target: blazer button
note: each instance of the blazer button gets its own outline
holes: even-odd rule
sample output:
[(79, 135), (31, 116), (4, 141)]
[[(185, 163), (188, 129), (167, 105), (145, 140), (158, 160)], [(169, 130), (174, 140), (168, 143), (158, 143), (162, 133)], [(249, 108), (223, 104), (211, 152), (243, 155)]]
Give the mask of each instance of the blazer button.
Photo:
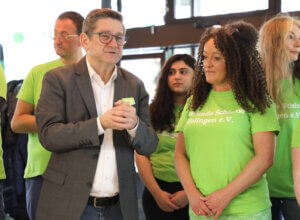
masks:
[(92, 182), (87, 182), (86, 185), (88, 188), (92, 188)]

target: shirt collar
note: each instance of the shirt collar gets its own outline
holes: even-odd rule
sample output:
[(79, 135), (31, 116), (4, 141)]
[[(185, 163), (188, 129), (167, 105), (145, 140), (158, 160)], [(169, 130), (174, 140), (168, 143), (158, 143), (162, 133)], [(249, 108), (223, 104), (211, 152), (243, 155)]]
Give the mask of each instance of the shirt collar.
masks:
[[(97, 78), (98, 77), (102, 80), (101, 78), (92, 67), (89, 62), (86, 56), (86, 61), (87, 67), (89, 74), (89, 75), (92, 80), (95, 76), (95, 74)], [(111, 77), (108, 82), (109, 84), (112, 80), (113, 82), (117, 77), (117, 69), (116, 65), (115, 65), (113, 73)]]

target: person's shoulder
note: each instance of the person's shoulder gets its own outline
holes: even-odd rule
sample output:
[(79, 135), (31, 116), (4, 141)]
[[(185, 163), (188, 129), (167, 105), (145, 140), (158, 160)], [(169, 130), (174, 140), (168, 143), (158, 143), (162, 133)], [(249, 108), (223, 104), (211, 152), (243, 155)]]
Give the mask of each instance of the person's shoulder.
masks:
[(75, 64), (70, 64), (62, 66), (49, 70), (46, 74), (45, 77), (47, 76), (48, 77), (63, 78), (61, 79), (68, 78), (72, 75), (73, 75), (74, 71), (73, 72), (74, 67), (72, 66)]
[(76, 75), (80, 75), (86, 73), (87, 71), (87, 69), (86, 64), (84, 59), (81, 59), (79, 62), (75, 63), (73, 63), (61, 66), (51, 70), (46, 73), (45, 77), (50, 78), (54, 77), (60, 80), (67, 81), (75, 78)]
[(34, 66), (31, 70), (29, 74), (31, 74), (35, 76), (38, 75), (43, 75), (47, 72), (58, 67), (63, 66), (63, 64), (61, 60), (60, 59), (56, 59), (58, 60), (55, 60), (45, 63)]
[(46, 72), (54, 68), (61, 66), (63, 66), (63, 64), (61, 60), (60, 59), (56, 59), (58, 60), (55, 60), (45, 63), (37, 65), (32, 68), (32, 70), (35, 70), (37, 72), (46, 71)]

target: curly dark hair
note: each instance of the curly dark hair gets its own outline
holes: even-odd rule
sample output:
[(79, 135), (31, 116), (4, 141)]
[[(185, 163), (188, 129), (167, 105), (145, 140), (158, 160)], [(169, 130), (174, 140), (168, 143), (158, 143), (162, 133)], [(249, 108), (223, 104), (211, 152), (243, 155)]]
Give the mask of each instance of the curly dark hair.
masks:
[(166, 130), (169, 131), (173, 131), (174, 129), (175, 116), (174, 113), (174, 106), (173, 93), (170, 89), (168, 85), (168, 78), (172, 64), (178, 61), (183, 61), (185, 64), (194, 69), (195, 64), (196, 60), (190, 55), (186, 54), (177, 54), (169, 58), (165, 63), (162, 68), (159, 79), (158, 84), (154, 98), (150, 106), (150, 117), (152, 125), (155, 131), (162, 131)]
[(192, 92), (193, 98), (190, 106), (192, 110), (203, 107), (206, 101), (212, 87), (213, 86), (206, 81), (203, 68), (203, 51), (205, 43), (209, 40), (213, 38), (215, 46), (225, 58), (226, 72), (226, 77), (232, 88), (235, 98), (240, 106), (247, 112), (259, 112), (264, 113), (267, 107), (270, 107), (271, 103), (271, 99), (268, 93), (264, 69), (263, 70), (261, 59), (256, 47), (258, 36), (257, 30), (250, 24), (243, 21), (238, 21), (221, 27), (210, 27), (205, 31), (200, 40), (198, 57), (195, 69), (195, 77), (192, 88)]

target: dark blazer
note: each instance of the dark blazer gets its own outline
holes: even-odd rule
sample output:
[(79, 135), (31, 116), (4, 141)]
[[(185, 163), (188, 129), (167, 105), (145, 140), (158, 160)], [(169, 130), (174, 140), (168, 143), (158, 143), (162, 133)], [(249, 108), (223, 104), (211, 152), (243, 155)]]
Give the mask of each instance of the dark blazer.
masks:
[[(55, 69), (47, 73), (43, 80), (42, 90), (36, 111), (36, 118), (40, 142), (48, 150), (52, 152), (48, 166), (43, 176), (44, 180), (39, 201), (37, 215), (37, 220), (74, 220), (79, 219), (87, 203), (96, 169), (100, 149), (103, 139), (103, 135), (99, 136), (96, 119), (97, 115), (96, 106), (85, 57), (76, 64), (69, 65)], [(134, 150), (143, 155), (150, 155), (156, 148), (158, 139), (150, 124), (148, 105), (149, 98), (142, 81), (122, 68), (118, 68), (117, 77), (115, 81), (114, 102), (125, 97), (134, 97), (136, 111), (139, 118), (139, 122), (135, 138), (132, 142), (127, 131), (113, 131), (113, 141), (116, 152), (121, 211), (125, 220), (138, 220), (136, 184), (136, 175), (134, 163)]]

